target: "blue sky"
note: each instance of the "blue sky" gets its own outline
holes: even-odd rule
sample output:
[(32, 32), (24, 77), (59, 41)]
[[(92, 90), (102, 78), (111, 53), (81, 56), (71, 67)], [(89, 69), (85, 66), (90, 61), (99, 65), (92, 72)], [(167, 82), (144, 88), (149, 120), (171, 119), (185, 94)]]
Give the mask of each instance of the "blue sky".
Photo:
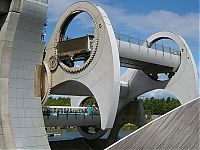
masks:
[[(128, 0), (124, 1), (116, 0), (92, 0), (90, 1), (102, 7), (106, 12), (111, 21), (112, 24), (115, 31), (136, 37), (140, 37), (141, 39), (145, 39), (152, 34), (159, 31), (171, 31), (176, 33), (182, 36), (186, 41), (191, 49), (197, 65), (199, 70), (199, 6), (199, 0), (162, 0), (142, 0), (138, 1)], [(78, 0), (49, 0), (48, 24), (46, 36), (47, 42), (54, 29), (56, 22), (63, 11), (71, 4)], [(82, 24), (81, 28), (89, 28), (87, 18), (83, 17), (78, 19), (79, 24), (74, 25), (74, 29), (78, 26), (80, 30), (80, 23)], [(159, 90), (156, 92), (152, 92), (146, 96), (164, 97), (167, 93)]]

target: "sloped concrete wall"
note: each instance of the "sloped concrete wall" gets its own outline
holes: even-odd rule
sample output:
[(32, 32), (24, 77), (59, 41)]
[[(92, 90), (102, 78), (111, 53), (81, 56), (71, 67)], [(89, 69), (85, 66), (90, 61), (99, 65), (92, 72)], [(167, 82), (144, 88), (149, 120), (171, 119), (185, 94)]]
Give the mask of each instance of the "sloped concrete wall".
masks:
[(199, 145), (199, 133), (200, 135), (199, 128), (199, 116), (200, 110), (199, 112), (200, 104), (200, 98), (198, 98), (190, 102), (185, 105), (181, 106), (174, 110), (170, 112), (151, 122), (140, 129), (136, 131), (114, 144), (107, 148), (107, 150), (119, 150), (136, 149), (134, 150), (143, 149), (153, 150), (157, 149), (161, 150), (178, 149), (189, 149), (196, 150), (200, 148)]

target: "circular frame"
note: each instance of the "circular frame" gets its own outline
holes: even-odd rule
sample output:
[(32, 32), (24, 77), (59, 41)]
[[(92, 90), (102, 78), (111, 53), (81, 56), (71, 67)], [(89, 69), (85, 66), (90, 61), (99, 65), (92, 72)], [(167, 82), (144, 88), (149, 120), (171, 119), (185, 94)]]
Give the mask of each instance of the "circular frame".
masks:
[[(63, 63), (62, 63), (61, 59), (60, 61), (58, 56), (59, 64), (63, 70), (64, 69), (67, 73), (74, 74), (76, 74), (84, 70), (92, 61), (95, 56), (98, 46), (99, 35), (99, 31), (98, 29), (100, 28), (96, 21), (94, 16), (88, 9), (82, 8), (76, 8), (68, 15), (62, 24), (60, 29), (59, 40), (59, 41), (62, 40), (66, 32), (69, 25), (74, 18), (81, 13), (85, 12), (90, 15), (91, 19), (92, 18), (94, 25), (95, 23), (94, 37), (93, 41), (94, 45), (91, 51), (90, 57), (88, 58), (86, 62), (79, 67), (69, 67)], [(58, 54), (58, 52), (55, 53)]]
[[(171, 32), (159, 32), (157, 33), (156, 33), (152, 35), (146, 40), (148, 42), (146, 42), (142, 45), (150, 48), (154, 43), (155, 43), (160, 40), (165, 39), (169, 39), (175, 42), (178, 46), (180, 50), (180, 63), (179, 67), (176, 72), (174, 76), (176, 78), (172, 78), (170, 79), (176, 80), (182, 75), (185, 69), (185, 66), (187, 62), (187, 55), (186, 57), (189, 48), (186, 44), (186, 42), (179, 36)], [(166, 82), (164, 81), (158, 81), (161, 82)], [(148, 76), (151, 78), (151, 77), (149, 74)], [(153, 77), (152, 79), (154, 80)], [(176, 82), (175, 80), (174, 82)]]
[[(88, 131), (90, 126), (86, 126), (88, 127), (77, 127), (78, 132), (83, 136), (88, 139), (96, 139), (104, 135), (107, 131), (108, 130), (101, 130), (103, 129), (99, 128), (92, 127), (95, 128), (95, 133), (89, 133)], [(88, 99), (93, 97), (87, 97), (85, 98), (81, 101), (79, 105), (80, 107), (84, 105), (84, 102)], [(97, 106), (98, 104), (96, 100)]]

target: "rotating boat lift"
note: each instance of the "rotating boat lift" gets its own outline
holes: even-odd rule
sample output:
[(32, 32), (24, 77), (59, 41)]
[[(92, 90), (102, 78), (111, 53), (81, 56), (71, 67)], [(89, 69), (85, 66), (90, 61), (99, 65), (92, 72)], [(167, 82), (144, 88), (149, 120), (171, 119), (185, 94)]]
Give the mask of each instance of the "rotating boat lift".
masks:
[[(90, 96), (96, 98), (100, 111), (101, 125), (101, 129), (109, 129), (113, 127), (115, 119), (127, 108), (130, 108), (130, 102), (141, 94), (154, 89), (165, 89), (172, 93), (183, 103), (184, 103), (198, 96), (197, 73), (193, 57), (189, 48), (183, 38), (171, 32), (159, 32), (149, 37), (143, 45), (135, 45), (129, 42), (124, 42), (116, 38), (111, 24), (107, 15), (99, 6), (86, 2), (79, 2), (72, 5), (63, 13), (58, 22), (44, 53), (43, 54), (44, 45), (42, 31), (45, 23), (48, 5), (47, 0), (1, 0), (0, 3), (0, 91), (0, 149), (32, 148), (39, 149), (50, 149), (46, 135), (43, 118), (40, 97), (42, 98), (42, 104), (44, 104), (48, 95), (49, 94), (74, 95), (78, 97), (72, 101), (72, 105), (76, 106), (80, 105), (84, 98)], [(87, 12), (92, 18), (95, 25), (95, 34), (70, 40), (63, 39), (68, 26), (75, 16), (83, 12)], [(152, 49), (152, 45), (160, 39), (170, 39), (177, 43), (180, 49), (180, 55), (176, 55)], [(157, 81), (157, 73), (166, 73), (170, 79), (166, 81)], [(74, 67), (74, 62), (78, 60), (82, 60), (86, 63), (79, 67)], [(120, 78), (120, 65), (129, 68)], [(35, 91), (34, 88), (34, 70), (35, 72)]]
[[(60, 18), (57, 24), (50, 40), (46, 48), (43, 61), (43, 65), (39, 66), (37, 71), (40, 76), (42, 73), (42, 80), (38, 87), (42, 87), (38, 93), (42, 98), (42, 103), (45, 103), (48, 93), (60, 95), (73, 95), (78, 97), (72, 99), (72, 106), (80, 106), (85, 97), (94, 97), (98, 103), (101, 119), (101, 128), (103, 130), (112, 128), (117, 114), (128, 104), (134, 99), (146, 92), (156, 89), (165, 89), (167, 90), (178, 98), (182, 104), (198, 96), (197, 73), (193, 57), (190, 49), (182, 37), (170, 32), (159, 32), (149, 37), (142, 46), (116, 39), (110, 20), (102, 8), (91, 3), (85, 2), (78, 2), (67, 8)], [(74, 39), (65, 39), (64, 37), (70, 23), (76, 16), (83, 12), (89, 13), (95, 25), (94, 30), (94, 34)], [(180, 53), (179, 55), (169, 52), (161, 51), (151, 48), (153, 44), (162, 39), (169, 39), (175, 42), (180, 47)], [(157, 78), (159, 73), (163, 73), (167, 74), (169, 79), (166, 81), (158, 81)], [(120, 77), (120, 66), (130, 68)], [(75, 66), (74, 64), (78, 59), (85, 62), (79, 67)]]

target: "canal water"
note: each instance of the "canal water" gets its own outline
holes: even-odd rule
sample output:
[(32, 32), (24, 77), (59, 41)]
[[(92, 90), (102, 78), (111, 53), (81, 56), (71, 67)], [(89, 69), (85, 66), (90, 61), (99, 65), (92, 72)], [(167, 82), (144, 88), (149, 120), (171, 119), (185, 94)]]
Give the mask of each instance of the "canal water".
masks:
[[(62, 132), (62, 134), (54, 134), (54, 136), (49, 136), (48, 139), (52, 150), (80, 150), (78, 149), (85, 150), (102, 150), (109, 146), (110, 144), (107, 139), (108, 135), (109, 132), (99, 139), (95, 140), (88, 140), (86, 139), (82, 136), (79, 133), (75, 128), (71, 129), (67, 129)], [(135, 129), (126, 128), (123, 130), (122, 128), (118, 134), (118, 139), (120, 139), (124, 137), (134, 131)]]
[[(54, 136), (48, 136), (48, 140), (50, 141), (54, 141), (67, 140), (71, 140), (79, 138), (83, 138), (83, 136), (75, 129), (77, 128), (73, 128), (71, 129), (66, 129), (61, 133), (63, 134), (57, 133), (59, 134), (54, 134)], [(127, 129), (123, 130), (120, 130), (118, 135), (118, 139), (120, 139), (124, 137), (134, 131), (136, 129)], [(108, 133), (105, 134), (105, 135), (100, 138), (101, 139), (107, 139), (108, 135)]]

